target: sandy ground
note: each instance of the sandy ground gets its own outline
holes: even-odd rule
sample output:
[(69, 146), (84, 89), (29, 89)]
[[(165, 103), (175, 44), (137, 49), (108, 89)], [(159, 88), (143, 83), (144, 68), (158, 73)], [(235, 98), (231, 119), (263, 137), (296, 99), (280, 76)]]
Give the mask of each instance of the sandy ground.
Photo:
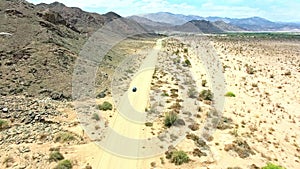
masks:
[[(225, 97), (223, 116), (230, 121), (223, 124), (229, 128), (218, 129), (214, 132), (212, 141), (206, 142), (212, 153), (201, 157), (193, 155), (194, 148), (198, 148), (191, 139), (185, 139), (176, 146), (177, 149), (185, 151), (192, 160), (188, 163), (177, 166), (167, 160), (164, 154), (145, 159), (138, 159), (122, 157), (108, 152), (94, 143), (82, 132), (82, 128), (78, 125), (70, 126), (65, 129), (82, 136), (87, 143), (76, 145), (47, 144), (43, 145), (31, 144), (31, 155), (44, 154), (44, 159), (48, 158), (49, 148), (59, 146), (65, 158), (71, 160), (75, 169), (81, 169), (88, 165), (95, 169), (101, 168), (106, 169), (120, 168), (171, 169), (187, 168), (192, 169), (226, 169), (230, 167), (237, 167), (251, 169), (263, 167), (269, 162), (283, 166), (288, 169), (298, 169), (300, 165), (300, 90), (299, 86), (300, 82), (300, 45), (299, 41), (259, 40), (228, 40), (212, 39), (211, 43), (221, 63), (226, 81), (226, 90), (234, 93), (236, 97)], [(152, 106), (148, 104), (156, 93), (161, 97), (162, 91), (168, 94), (161, 100), (167, 103), (161, 106), (162, 113), (178, 99), (182, 98), (179, 92), (179, 96), (172, 98), (170, 90), (181, 88), (174, 79), (174, 75), (159, 71), (154, 74), (158, 77), (154, 81), (152, 77), (158, 61), (159, 62), (157, 51), (165, 51), (165, 55), (160, 57), (171, 57), (179, 48), (180, 64), (186, 58), (190, 60), (192, 66), (188, 68), (196, 84), (196, 89), (198, 93), (205, 89), (211, 89), (211, 83), (207, 77), (209, 73), (202, 65), (206, 64), (194, 54), (189, 44), (182, 45), (165, 46), (158, 40), (155, 50), (146, 57), (138, 72), (130, 83), (129, 88), (114, 110), (105, 112), (104, 116), (109, 122), (109, 126), (122, 135), (132, 138), (140, 139), (155, 135), (164, 130), (163, 125), (163, 114), (157, 121), (153, 122), (153, 127), (145, 127), (144, 121), (144, 111)], [(138, 153), (139, 144), (129, 145), (109, 135), (107, 140), (110, 145), (126, 150)], [(232, 149), (226, 150), (229, 146), (236, 145), (235, 141), (245, 141), (249, 146), (249, 150), (242, 150), (255, 152), (246, 157), (242, 157)], [(198, 104), (202, 110), (198, 113), (199, 117), (194, 117), (201, 127), (211, 106), (199, 100)], [(59, 110), (65, 113), (58, 121), (77, 121), (76, 114), (72, 107)], [(25, 145), (12, 146), (7, 147), (11, 150), (4, 155), (12, 155)], [(42, 161), (46, 168), (52, 168), (57, 164)], [(111, 96), (96, 101), (100, 104), (104, 101), (113, 102)], [(202, 87), (202, 80), (207, 80), (207, 84)], [(137, 87), (137, 93), (132, 92), (132, 87)], [(20, 163), (31, 162), (20, 158)], [(185, 53), (183, 48), (188, 48), (189, 52)], [(16, 162), (20, 157), (15, 157)], [(5, 167), (1, 162), (0, 167)], [(1, 156), (2, 162), (5, 156)], [(253, 72), (249, 73), (251, 67)], [(197, 130), (190, 133), (197, 133)]]
[[(145, 109), (147, 106), (149, 97), (150, 85), (156, 62), (157, 52), (149, 54), (145, 60), (136, 76), (133, 79), (127, 93), (123, 97), (117, 109), (120, 112), (125, 112), (122, 116), (119, 112), (117, 116), (109, 122), (109, 126), (115, 130), (115, 131), (124, 136), (139, 139), (142, 135), (142, 128), (146, 125), (143, 123), (136, 123), (125, 117), (127, 113), (144, 113)], [(89, 150), (94, 149), (92, 150), (99, 149), (93, 153), (94, 159), (89, 164), (94, 168), (102, 168), (117, 169), (122, 168), (126, 165), (126, 168), (141, 168), (141, 160), (134, 159), (123, 157), (118, 156), (113, 154), (106, 151), (101, 150), (94, 145), (90, 145)], [(124, 144), (129, 150), (134, 151), (138, 149), (138, 145), (130, 145), (123, 143), (119, 140), (114, 138), (108, 138), (109, 144), (113, 145)], [(155, 51), (159, 51), (161, 47), (161, 41), (158, 41)], [(131, 91), (133, 86), (137, 87), (138, 90), (135, 93)], [(127, 112), (133, 108), (136, 112)], [(85, 152), (89, 154), (91, 152)]]
[[(232, 167), (250, 168), (255, 166), (260, 167), (264, 166), (268, 162), (284, 166), (285, 168), (297, 169), (300, 164), (299, 154), (300, 118), (297, 110), (300, 108), (299, 93), (299, 71), (297, 67), (299, 64), (299, 60), (295, 59), (291, 62), (292, 57), (299, 56), (299, 44), (284, 42), (270, 42), (266, 46), (266, 42), (248, 42), (232, 44), (228, 42), (213, 41), (211, 45), (215, 46), (215, 51), (223, 65), (226, 82), (226, 92), (230, 91), (236, 94), (234, 98), (226, 97), (224, 108), (223, 116), (227, 118), (232, 119), (231, 128), (219, 130), (216, 130), (213, 136), (213, 140), (207, 143), (212, 153), (208, 156), (196, 157), (192, 153), (195, 146), (192, 140), (186, 139), (175, 147), (187, 152), (192, 161), (181, 166), (176, 166), (168, 162), (163, 155), (147, 159), (139, 160), (126, 159), (114, 156), (105, 152), (95, 158), (93, 165), (102, 168), (107, 164), (109, 168), (126, 166), (127, 168), (216, 168), (216, 169)], [(152, 69), (143, 71), (135, 77), (130, 86), (129, 90), (134, 86), (138, 87), (138, 92), (142, 92), (143, 96), (137, 93), (129, 92), (128, 97), (131, 104), (138, 112), (143, 112), (149, 101), (149, 88), (139, 89), (145, 85), (149, 87), (150, 78), (153, 73)], [(211, 82), (207, 79), (208, 72), (203, 67), (204, 62), (196, 56), (191, 51), (187, 57), (192, 63), (190, 71), (196, 83), (198, 93), (202, 90), (211, 88)], [(119, 125), (112, 123), (115, 129), (121, 133), (133, 137), (141, 138), (145, 136), (139, 132), (144, 126), (124, 120), (123, 115), (115, 119)], [(239, 157), (238, 153), (232, 150), (225, 150), (226, 146), (233, 144), (237, 140), (245, 140), (254, 154), (244, 158)], [(166, 82), (160, 90), (168, 90), (173, 87), (169, 83), (172, 75), (164, 75), (158, 73), (159, 79)], [(153, 124), (152, 130), (146, 129), (146, 133), (158, 130), (162, 127), (162, 123)], [(255, 70), (255, 74), (248, 74), (246, 65), (251, 65)], [(204, 88), (201, 84), (204, 79), (209, 81)], [(208, 107), (205, 103), (201, 103), (201, 108)], [(285, 75), (287, 71), (292, 71), (292, 75)], [(205, 115), (197, 122), (202, 123)], [(239, 48), (243, 48), (241, 53), (237, 52)], [(152, 167), (150, 163), (156, 163)], [(117, 165), (113, 161), (118, 161)], [(287, 49), (291, 52), (286, 53)], [(161, 158), (165, 161), (163, 164)]]

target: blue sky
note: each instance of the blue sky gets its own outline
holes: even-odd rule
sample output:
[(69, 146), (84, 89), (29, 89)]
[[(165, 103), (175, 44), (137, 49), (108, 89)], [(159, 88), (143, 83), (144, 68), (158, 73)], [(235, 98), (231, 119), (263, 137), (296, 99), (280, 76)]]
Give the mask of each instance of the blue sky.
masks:
[(186, 1), (178, 0), (27, 0), (35, 4), (43, 2), (46, 3), (50, 3), (56, 1), (66, 4), (68, 6), (79, 7), (87, 11), (100, 13), (101, 14), (111, 11), (113, 11), (123, 16), (128, 16), (136, 14), (152, 13), (157, 12), (170, 12), (180, 14), (206, 16), (216, 16), (238, 18), (242, 18), (255, 16), (259, 16), (274, 21), (296, 22), (300, 22), (300, 0), (184, 0)]

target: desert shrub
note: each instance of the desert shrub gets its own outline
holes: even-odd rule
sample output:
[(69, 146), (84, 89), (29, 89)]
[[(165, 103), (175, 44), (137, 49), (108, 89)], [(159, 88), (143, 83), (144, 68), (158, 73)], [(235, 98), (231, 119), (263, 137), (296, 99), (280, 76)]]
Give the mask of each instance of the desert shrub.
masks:
[(59, 161), (64, 159), (63, 155), (58, 151), (54, 151), (50, 153), (49, 157), (49, 161)]
[(254, 70), (252, 67), (248, 67), (246, 71), (247, 71), (248, 74), (254, 74), (255, 71)]
[(165, 92), (161, 94), (161, 96), (165, 96), (165, 97), (169, 96), (169, 94)]
[(202, 87), (205, 87), (207, 83), (207, 80), (202, 80)]
[(99, 115), (96, 113), (95, 112), (92, 116), (92, 120), (93, 119), (97, 121), (101, 120), (100, 119)]
[(283, 74), (286, 76), (290, 76), (291, 75), (291, 71), (288, 71)]
[(172, 112), (170, 113), (166, 113), (165, 119), (164, 122), (165, 126), (170, 127), (173, 125), (178, 118), (177, 114)]
[(72, 164), (70, 160), (62, 160), (64, 161), (60, 161), (56, 167), (53, 169), (72, 169)]
[(188, 156), (185, 152), (180, 150), (181, 151), (176, 151), (178, 150), (172, 152), (171, 161), (173, 163), (175, 163), (175, 165), (181, 165), (181, 164), (189, 162), (189, 160), (190, 160)]
[(276, 165), (271, 163), (267, 163), (267, 166), (261, 168), (264, 169), (286, 169), (284, 167)]
[(197, 93), (196, 89), (193, 87), (189, 89), (188, 90), (188, 96), (191, 98), (195, 98)]
[(184, 53), (188, 53), (188, 49), (186, 48), (184, 48)]
[(13, 157), (9, 156), (7, 157), (5, 157), (3, 163), (6, 167), (11, 167), (12, 165), (15, 161)]
[(153, 125), (153, 123), (151, 122), (147, 122), (146, 121), (145, 126), (150, 127), (154, 126)]
[(248, 65), (246, 65), (246, 72), (251, 75), (255, 73), (255, 72), (254, 68)]
[(5, 128), (7, 125), (8, 127), (8, 125), (7, 121), (0, 119), (0, 129)]
[(187, 66), (191, 66), (191, 62), (187, 59), (186, 58), (185, 63)]
[(256, 83), (252, 83), (252, 87), (258, 87), (258, 84)]
[(207, 100), (212, 101), (213, 99), (213, 92), (212, 94), (211, 90), (204, 90), (200, 92), (199, 97), (199, 98), (203, 100)]
[(228, 92), (224, 95), (227, 97), (236, 97), (236, 95), (232, 92)]
[(62, 132), (60, 133), (59, 133), (56, 135), (55, 142), (63, 142), (61, 143), (66, 142), (76, 140), (76, 138), (72, 133), (66, 132)]
[(99, 109), (104, 111), (111, 110), (112, 110), (112, 104), (106, 101), (102, 104), (98, 106), (100, 107), (98, 107)]
[(165, 164), (165, 161), (163, 157), (160, 157), (161, 163), (161, 164)]

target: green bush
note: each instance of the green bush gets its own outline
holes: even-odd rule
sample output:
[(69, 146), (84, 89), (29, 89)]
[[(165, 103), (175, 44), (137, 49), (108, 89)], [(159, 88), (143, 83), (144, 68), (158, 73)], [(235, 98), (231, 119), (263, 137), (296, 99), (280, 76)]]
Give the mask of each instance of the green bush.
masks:
[(100, 119), (99, 115), (96, 113), (95, 112), (92, 116), (92, 120), (93, 119), (97, 121), (101, 120)]
[(236, 97), (236, 95), (232, 92), (228, 92), (224, 95), (227, 97)]
[(60, 161), (56, 167), (53, 169), (72, 169), (72, 164), (70, 160), (62, 160), (64, 161)]
[(166, 97), (169, 96), (169, 94), (165, 92), (160, 95)]
[(4, 128), (8, 125), (7, 121), (0, 119), (0, 129)]
[(284, 167), (276, 165), (271, 163), (267, 163), (267, 166), (261, 168), (264, 169), (286, 169)]
[(165, 118), (164, 123), (166, 127), (170, 127), (174, 124), (178, 117), (176, 113), (171, 113), (173, 112), (169, 113), (166, 113), (166, 114)]
[(111, 110), (112, 110), (112, 104), (106, 101), (102, 104), (98, 106), (100, 107), (98, 107), (99, 109), (104, 111)]
[(59, 133), (56, 135), (55, 142), (63, 142), (61, 143), (66, 142), (76, 140), (76, 137), (72, 134), (68, 132), (62, 132), (60, 133)]
[(185, 63), (187, 66), (191, 66), (191, 62), (187, 59), (186, 58)]
[(187, 154), (183, 151), (179, 151), (175, 150), (177, 151), (172, 152), (171, 161), (173, 163), (175, 163), (175, 165), (180, 165), (184, 163), (188, 163), (190, 159), (189, 158)]
[(186, 48), (184, 48), (184, 53), (188, 53), (188, 49)]
[(200, 99), (205, 100), (213, 101), (211, 100), (213, 100), (213, 92), (212, 94), (211, 90), (204, 90), (202, 91), (201, 91), (199, 95)]
[(49, 157), (49, 161), (59, 161), (64, 159), (63, 155), (58, 151), (54, 151), (50, 153)]

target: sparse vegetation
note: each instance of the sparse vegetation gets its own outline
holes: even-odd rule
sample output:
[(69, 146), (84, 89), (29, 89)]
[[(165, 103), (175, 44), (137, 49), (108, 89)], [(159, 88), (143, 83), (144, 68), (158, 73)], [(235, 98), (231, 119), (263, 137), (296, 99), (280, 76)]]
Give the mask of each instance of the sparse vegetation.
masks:
[(64, 143), (62, 142), (67, 142), (71, 141), (76, 140), (76, 138), (72, 133), (66, 132), (62, 132), (60, 133), (59, 133), (56, 135), (55, 142), (60, 142)]
[(146, 121), (145, 126), (150, 127), (154, 126), (153, 125), (153, 123), (151, 122), (147, 122)]
[(207, 80), (202, 80), (202, 87), (205, 87), (207, 83)]
[(98, 106), (99, 109), (104, 111), (111, 110), (112, 110), (112, 104), (106, 101), (104, 103)]
[(188, 91), (188, 96), (191, 98), (195, 98), (197, 93), (197, 90), (193, 87), (191, 88), (189, 88)]
[(164, 158), (162, 156), (161, 158), (160, 156), (161, 164), (165, 164)]
[(62, 160), (64, 161), (60, 161), (56, 167), (53, 169), (72, 169), (72, 164), (70, 160)]
[(9, 156), (7, 157), (5, 157), (3, 163), (6, 167), (10, 167), (15, 161), (14, 161), (13, 157)]
[(252, 83), (252, 87), (258, 87), (257, 83)]
[(174, 165), (180, 165), (184, 163), (188, 163), (190, 160), (188, 156), (185, 152), (181, 150), (179, 151), (176, 150), (172, 152), (171, 158), (171, 162), (174, 163), (176, 164)]
[(237, 129), (233, 129), (235, 130), (228, 132), (235, 137), (236, 137), (240, 136), (238, 134), (238, 130)]
[(50, 153), (49, 157), (49, 161), (59, 161), (64, 159), (63, 155), (58, 151), (54, 151)]
[(288, 71), (283, 74), (286, 76), (290, 76), (291, 75), (291, 71)]
[(188, 49), (186, 48), (184, 48), (184, 53), (188, 53)]
[(100, 119), (99, 115), (96, 113), (95, 112), (92, 116), (92, 120), (93, 119), (97, 121), (101, 120)]
[(224, 95), (227, 97), (236, 97), (236, 95), (232, 92), (228, 92)]
[(160, 95), (166, 97), (169, 96), (169, 94), (165, 92)]
[(7, 125), (8, 127), (8, 125), (7, 121), (0, 119), (0, 129), (5, 128)]
[(187, 58), (184, 63), (188, 66), (191, 66), (191, 63)]
[(212, 94), (211, 90), (204, 90), (200, 92), (199, 97), (201, 100), (207, 100), (212, 101), (213, 99), (213, 92)]
[(276, 165), (271, 163), (267, 163), (267, 166), (261, 168), (264, 169), (286, 169), (284, 167)]
[(232, 142), (234, 143), (225, 145), (224, 150), (227, 151), (232, 150), (236, 152), (239, 156), (241, 158), (246, 158), (250, 156), (251, 155), (255, 155), (255, 153), (250, 147), (246, 141), (238, 138), (238, 139), (234, 141)]
[(255, 71), (253, 67), (248, 65), (247, 63), (246, 65), (246, 72), (251, 75), (255, 73)]
[(176, 113), (170, 112), (172, 113), (166, 113), (164, 121), (165, 126), (167, 127), (171, 127), (175, 122), (178, 118), (178, 117)]

